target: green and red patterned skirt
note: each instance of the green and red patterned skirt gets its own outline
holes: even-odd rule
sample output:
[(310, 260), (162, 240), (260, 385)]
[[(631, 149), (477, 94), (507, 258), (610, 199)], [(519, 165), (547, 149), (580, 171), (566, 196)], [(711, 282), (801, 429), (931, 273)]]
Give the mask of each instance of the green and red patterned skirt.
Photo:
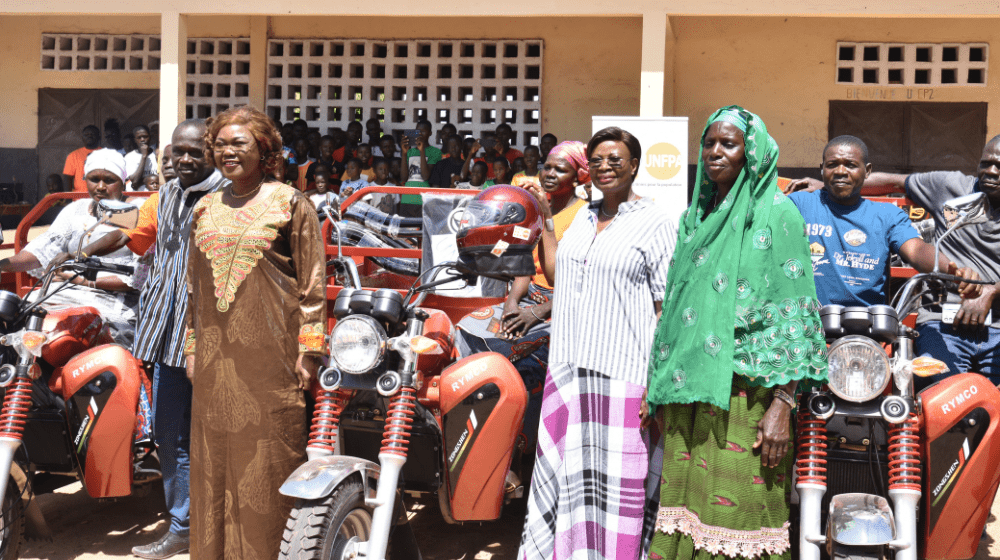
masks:
[(791, 467), (793, 460), (791, 449), (778, 467), (773, 469), (762, 467), (759, 454), (752, 449), (758, 425), (771, 402), (772, 388), (749, 386), (741, 376), (735, 374), (729, 411), (703, 403), (666, 405), (662, 410), (664, 425), (664, 459), (660, 490), (661, 494), (655, 532), (649, 554), (649, 559), (682, 559), (717, 560), (741, 558), (789, 559), (788, 498), (791, 487)]

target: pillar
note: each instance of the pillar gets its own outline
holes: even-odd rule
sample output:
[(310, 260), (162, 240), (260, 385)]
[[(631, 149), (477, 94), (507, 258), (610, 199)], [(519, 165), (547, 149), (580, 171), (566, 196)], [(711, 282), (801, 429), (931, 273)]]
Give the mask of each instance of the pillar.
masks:
[[(673, 110), (672, 89), (673, 60), (672, 53), (673, 34), (670, 28), (669, 18), (665, 12), (643, 13), (640, 94), (640, 116), (649, 117), (663, 116), (666, 109)], [(669, 103), (665, 103), (665, 64), (669, 64), (671, 82)], [(668, 50), (671, 55), (668, 62)]]
[(267, 85), (266, 70), (267, 51), (269, 32), (269, 16), (250, 16), (250, 62), (249, 85), (249, 104), (262, 112), (266, 112), (266, 89)]
[(179, 123), (185, 119), (186, 113), (187, 53), (187, 15), (175, 11), (161, 13), (161, 57), (160, 80), (160, 107), (159, 114), (160, 130), (159, 147), (169, 144), (173, 131)]

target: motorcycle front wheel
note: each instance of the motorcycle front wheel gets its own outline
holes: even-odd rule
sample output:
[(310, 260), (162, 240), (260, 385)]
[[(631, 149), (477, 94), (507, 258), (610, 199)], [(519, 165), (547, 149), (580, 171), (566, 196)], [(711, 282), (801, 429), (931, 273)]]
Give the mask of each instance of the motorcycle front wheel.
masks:
[(24, 521), (21, 492), (12, 476), (9, 480), (2, 505), (2, 515), (0, 515), (0, 560), (16, 560), (19, 556), (23, 543)]
[(301, 560), (340, 560), (349, 541), (354, 538), (362, 542), (369, 540), (372, 521), (372, 509), (365, 505), (364, 486), (356, 476), (343, 481), (327, 498), (312, 500), (297, 500), (284, 530), (280, 553), (280, 559)]

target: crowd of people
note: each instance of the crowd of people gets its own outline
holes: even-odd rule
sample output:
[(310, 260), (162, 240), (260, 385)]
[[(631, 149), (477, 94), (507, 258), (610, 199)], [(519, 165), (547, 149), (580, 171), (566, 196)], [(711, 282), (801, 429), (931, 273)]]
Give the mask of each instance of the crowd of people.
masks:
[[(1000, 226), (995, 221), (961, 231), (935, 252), (897, 207), (862, 199), (863, 186), (892, 185), (929, 210), (943, 233), (943, 200), (979, 191), (1000, 206), (1000, 135), (988, 142), (976, 177), (950, 171), (897, 176), (873, 172), (866, 144), (852, 135), (832, 139), (820, 155), (822, 180), (793, 180), (788, 197), (777, 186), (778, 147), (759, 116), (735, 105), (714, 112), (702, 131), (693, 200), (677, 224), (662, 207), (632, 191), (643, 149), (636, 137), (621, 128), (602, 129), (585, 143), (543, 136), (539, 145), (515, 149), (509, 124), (478, 139), (460, 138), (451, 124), (442, 127), (435, 147), (431, 122), (420, 121), (397, 140), (374, 119), (322, 136), (302, 120), (280, 125), (249, 106), (230, 109), (206, 121), (188, 120), (176, 127), (158, 162), (149, 127), (134, 127), (135, 149), (100, 147), (97, 127), (83, 130), (84, 147), (68, 156), (64, 173), (91, 197), (66, 206), (48, 232), (10, 259), (0, 260), (0, 271), (37, 271), (67, 258), (84, 228), (96, 221), (95, 202), (137, 190), (163, 187), (143, 204), (136, 228), (98, 230), (82, 252), (149, 266), (146, 273), (129, 279), (106, 274), (76, 286), (66, 297), (90, 298), (110, 318), (118, 339), (149, 365), (154, 377), (153, 417), (171, 526), (161, 539), (132, 551), (141, 558), (160, 559), (191, 549), (193, 558), (276, 558), (290, 504), (276, 489), (305, 458), (306, 393), (326, 351), (325, 254), (315, 209), (330, 191), (344, 195), (372, 185), (479, 188), (508, 183), (532, 192), (546, 223), (535, 253), (535, 275), (514, 279), (504, 303), (459, 322), (456, 345), (460, 355), (497, 351), (510, 359), (540, 402), (524, 421), (537, 453), (518, 558), (788, 558), (792, 427), (797, 391), (826, 381), (826, 346), (818, 313), (821, 305), (873, 305), (885, 302), (890, 252), (922, 271), (939, 266), (965, 279), (1000, 278)], [(1000, 315), (993, 287), (964, 283), (918, 317), (919, 351), (945, 361), (953, 371), (978, 371), (1000, 382)], [(389, 198), (385, 211), (403, 209)]]
[[(363, 127), (359, 121), (353, 121), (345, 129), (331, 128), (325, 136), (302, 119), (287, 123), (274, 123), (281, 136), (282, 157), (272, 172), (276, 181), (295, 186), (317, 202), (329, 192), (345, 196), (367, 186), (402, 186), (428, 188), (469, 188), (484, 189), (495, 184), (511, 184), (517, 186), (540, 184), (540, 176), (546, 155), (559, 142), (554, 134), (543, 135), (539, 146), (528, 145), (523, 152), (510, 145), (515, 132), (504, 122), (480, 138), (460, 137), (454, 124), (443, 123), (439, 128), (436, 140), (432, 140), (433, 128), (428, 120), (419, 120), (414, 128), (387, 133), (382, 131), (382, 120), (371, 118)], [(126, 164), (125, 191), (150, 191), (159, 189), (160, 180), (158, 156), (167, 155), (154, 144), (158, 131), (156, 125), (138, 125), (122, 138), (117, 120), (109, 119), (105, 124), (104, 148), (115, 150), (124, 156)], [(62, 192), (66, 183), (76, 192), (85, 192), (84, 163), (89, 154), (102, 148), (101, 131), (96, 125), (87, 125), (81, 135), (83, 146), (71, 152), (66, 158), (62, 175), (52, 174), (46, 180), (48, 192)]]

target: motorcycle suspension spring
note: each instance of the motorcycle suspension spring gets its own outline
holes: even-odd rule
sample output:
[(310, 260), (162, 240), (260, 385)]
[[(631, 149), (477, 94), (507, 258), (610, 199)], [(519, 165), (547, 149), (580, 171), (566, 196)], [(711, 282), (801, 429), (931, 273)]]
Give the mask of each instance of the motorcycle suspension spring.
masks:
[(416, 390), (411, 387), (402, 387), (396, 395), (392, 397), (386, 417), (385, 431), (383, 437), (380, 453), (394, 454), (405, 458), (407, 455), (410, 435), (413, 421), (416, 410)]
[(921, 479), (919, 450), (920, 442), (918, 430), (919, 420), (915, 414), (911, 413), (910, 417), (902, 423), (894, 425), (889, 431), (889, 489), (907, 489), (919, 491)]
[(7, 388), (0, 415), (0, 437), (7, 437), (21, 440), (26, 420), (27, 413), (31, 404), (31, 397), (32, 387), (30, 379), (23, 377), (18, 377)]
[(344, 408), (350, 396), (350, 392), (345, 390), (326, 391), (322, 389), (317, 395), (307, 447), (334, 453), (336, 445), (340, 418)]
[(796, 455), (795, 468), (799, 483), (809, 483), (825, 485), (827, 481), (826, 476), (827, 436), (826, 421), (817, 418), (807, 411), (801, 409), (797, 417), (796, 431), (797, 451)]

